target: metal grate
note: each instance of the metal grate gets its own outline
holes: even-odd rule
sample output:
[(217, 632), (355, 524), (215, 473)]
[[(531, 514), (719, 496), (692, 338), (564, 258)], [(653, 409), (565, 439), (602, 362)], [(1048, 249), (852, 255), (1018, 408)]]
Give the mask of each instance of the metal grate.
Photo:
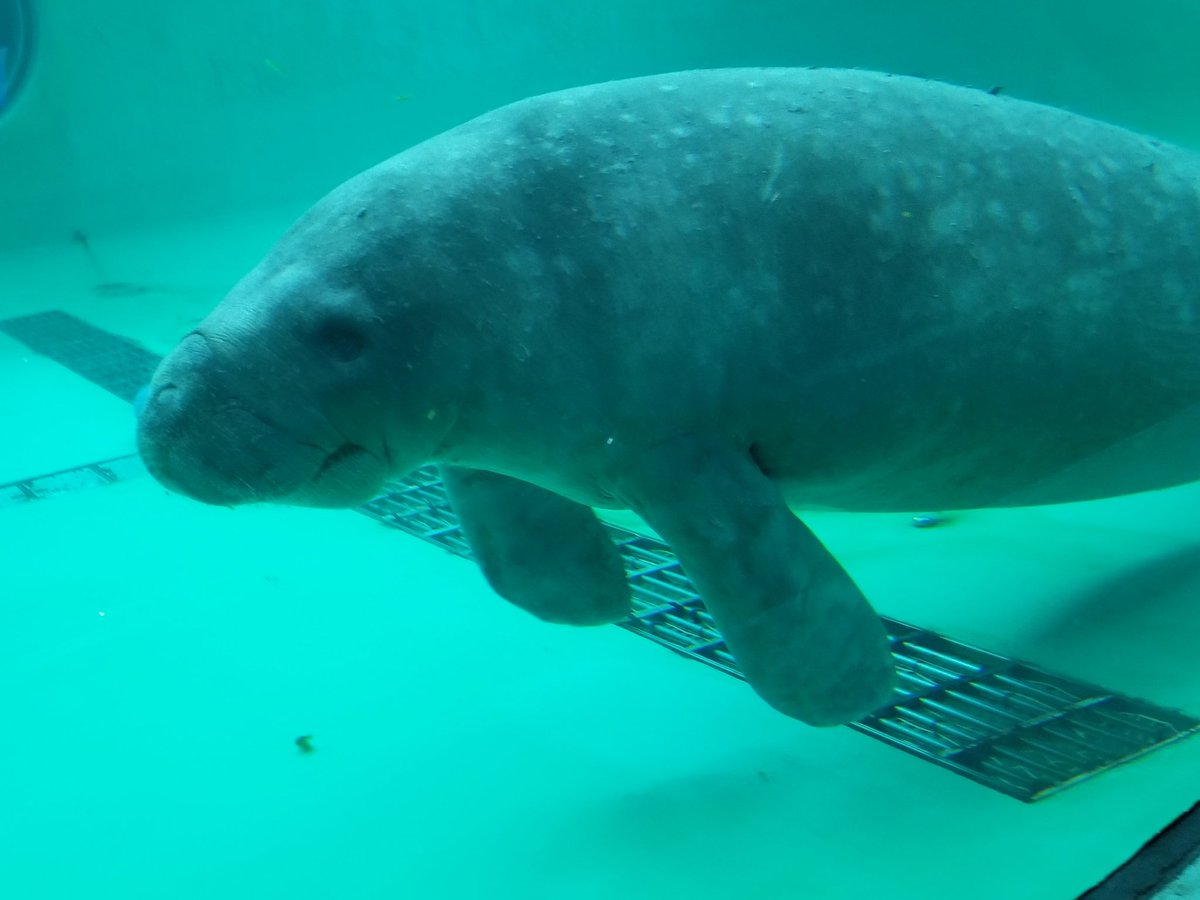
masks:
[(1117, 694), (1095, 685), (1060, 675), (885, 618), (901, 682), (894, 704), (876, 711), (851, 727), (1029, 803), (1200, 731), (1200, 720), (1180, 712)]
[[(849, 727), (1028, 803), (1200, 731), (1199, 719), (1068, 678), (884, 617), (901, 680), (894, 702)], [(633, 597), (633, 614), (617, 624), (674, 651), (740, 678), (742, 674), (670, 548), (657, 539), (608, 525), (623, 558)], [(57, 311), (0, 322), (2, 330), (129, 401), (149, 378), (159, 359), (134, 343)], [(387, 492), (357, 510), (466, 558), (471, 554), (435, 467), (428, 466), (388, 485)], [(134, 455), (0, 486), (0, 507), (133, 477), (146, 471)]]
[[(901, 680), (893, 702), (850, 727), (1027, 803), (1037, 800), (1200, 730), (1200, 720), (1147, 702), (1117, 695), (1100, 687), (1039, 669), (883, 616)], [(633, 597), (633, 614), (617, 624), (686, 656), (741, 678), (741, 672), (670, 548), (657, 539), (607, 525), (623, 558)], [(389, 492), (360, 508), (366, 514), (466, 557), (470, 554), (435, 468), (430, 466), (389, 485)]]
[(19, 340), (35, 352), (57, 362), (95, 384), (132, 404), (138, 390), (147, 384), (160, 358), (131, 340), (103, 330), (62, 311), (49, 311), (0, 321), (0, 330)]
[(128, 455), (69, 469), (0, 485), (0, 508), (109, 484), (146, 474), (146, 469), (137, 455)]

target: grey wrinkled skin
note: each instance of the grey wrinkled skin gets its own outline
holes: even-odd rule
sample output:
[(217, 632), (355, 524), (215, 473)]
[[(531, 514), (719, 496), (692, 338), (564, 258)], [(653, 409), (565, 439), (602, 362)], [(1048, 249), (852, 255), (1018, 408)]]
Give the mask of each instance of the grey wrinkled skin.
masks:
[[(510, 600), (549, 620), (589, 623), (619, 618), (629, 601), (614, 552), (581, 505), (634, 508), (674, 546), (754, 688), (780, 710), (818, 725), (849, 720), (888, 700), (894, 675), (882, 626), (850, 578), (789, 509), (912, 510), (1065, 502), (1163, 487), (1200, 478), (1200, 159), (1180, 149), (1052, 108), (933, 82), (857, 71), (773, 69), (688, 72), (578, 88), (512, 104), (429, 140), (353, 178), (318, 203), (158, 369), (139, 426), (140, 451), (163, 484), (209, 503), (278, 502), (342, 507), (368, 500), (388, 476), (440, 462), (489, 581)], [(523, 549), (553, 533), (559, 552), (537, 558)], [(572, 599), (571, 584), (601, 585)]]

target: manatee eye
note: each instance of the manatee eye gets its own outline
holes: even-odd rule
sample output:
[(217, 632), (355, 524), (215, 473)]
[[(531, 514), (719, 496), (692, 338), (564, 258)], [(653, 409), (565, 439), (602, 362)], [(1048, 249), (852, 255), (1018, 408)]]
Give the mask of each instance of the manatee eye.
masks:
[(367, 336), (357, 324), (341, 319), (334, 318), (323, 321), (316, 329), (313, 336), (318, 347), (329, 356), (341, 362), (351, 362), (361, 356), (368, 344)]

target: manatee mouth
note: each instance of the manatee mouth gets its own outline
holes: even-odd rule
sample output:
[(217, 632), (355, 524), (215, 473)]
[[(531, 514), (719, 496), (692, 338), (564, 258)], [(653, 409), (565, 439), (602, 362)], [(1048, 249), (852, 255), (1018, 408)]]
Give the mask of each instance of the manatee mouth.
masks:
[(168, 381), (149, 396), (139, 416), (138, 441), (141, 455), (151, 473), (165, 486), (203, 502), (228, 506), (251, 502), (280, 502), (319, 507), (354, 506), (375, 497), (388, 474), (387, 462), (361, 445), (330, 433), (325, 441), (300, 440), (260, 412), (225, 400), (215, 408), (197, 408), (196, 395), (211, 403), (210, 395)]
[(375, 496), (390, 473), (390, 458), (385, 441), (377, 454), (369, 441), (358, 442), (328, 417), (320, 397), (304, 392), (302, 384), (288, 394), (263, 382), (264, 374), (251, 368), (228, 368), (205, 335), (193, 332), (163, 361), (138, 409), (138, 445), (148, 469), (165, 486), (203, 502), (228, 506), (254, 502), (278, 502), (309, 506), (340, 507), (359, 505)]
[(328, 455), (315, 475), (313, 481), (319, 480), (331, 470), (336, 468), (349, 461), (357, 454), (366, 453), (365, 449), (357, 445), (348, 443), (341, 446), (332, 453)]
[(343, 478), (348, 473), (374, 460), (375, 456), (361, 446), (350, 443), (346, 443), (327, 455), (316, 472), (311, 479), (313, 483)]
[(361, 497), (364, 502), (377, 494), (387, 474), (386, 466), (376, 454), (357, 444), (345, 443), (326, 456), (307, 484), (298, 491), (293, 500), (311, 505), (326, 505), (321, 498), (338, 498), (336, 505), (346, 505), (346, 497)]

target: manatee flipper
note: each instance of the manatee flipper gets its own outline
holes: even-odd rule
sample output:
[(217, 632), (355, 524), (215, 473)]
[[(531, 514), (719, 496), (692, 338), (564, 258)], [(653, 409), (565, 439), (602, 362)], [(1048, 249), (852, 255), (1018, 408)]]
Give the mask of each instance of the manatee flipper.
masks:
[(590, 508), (520, 480), (490, 472), (443, 465), (439, 468), (471, 549), (490, 586), (505, 599), (546, 621), (578, 625), (607, 624), (627, 616), (630, 611), (630, 594), (619, 552)]
[(776, 486), (761, 472), (747, 451), (691, 437), (664, 443), (641, 456), (616, 484), (622, 498), (668, 541), (699, 592), (750, 685), (774, 708), (812, 725), (833, 725), (852, 721), (890, 701), (896, 676), (883, 624), (857, 586), (810, 530), (789, 510)]

